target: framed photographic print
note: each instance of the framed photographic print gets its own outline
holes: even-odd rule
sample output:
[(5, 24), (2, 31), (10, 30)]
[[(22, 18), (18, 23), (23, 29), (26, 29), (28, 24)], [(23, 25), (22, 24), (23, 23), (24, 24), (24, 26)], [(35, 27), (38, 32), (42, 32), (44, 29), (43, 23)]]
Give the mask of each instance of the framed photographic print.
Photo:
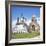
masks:
[(9, 45), (16, 45), (29, 44), (36, 44), (45, 43), (45, 3), (43, 2), (34, 2), (20, 1), (6, 1), (6, 40), (5, 38), (6, 41), (5, 42), (6, 46)]

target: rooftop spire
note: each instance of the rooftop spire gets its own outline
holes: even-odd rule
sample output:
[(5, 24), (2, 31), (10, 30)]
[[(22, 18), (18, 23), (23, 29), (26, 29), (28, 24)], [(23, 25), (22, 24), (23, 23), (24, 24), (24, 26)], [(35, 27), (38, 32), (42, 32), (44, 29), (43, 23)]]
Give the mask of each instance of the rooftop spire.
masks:
[(33, 17), (35, 17), (34, 13), (32, 16)]
[(21, 17), (23, 17), (23, 13), (21, 13)]

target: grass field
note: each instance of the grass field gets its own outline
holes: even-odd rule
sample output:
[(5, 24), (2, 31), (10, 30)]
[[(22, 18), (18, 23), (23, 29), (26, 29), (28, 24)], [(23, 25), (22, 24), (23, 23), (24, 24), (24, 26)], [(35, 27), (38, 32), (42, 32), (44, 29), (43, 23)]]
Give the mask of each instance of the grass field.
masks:
[(40, 32), (32, 32), (30, 33), (22, 33), (20, 34), (16, 33), (12, 33), (12, 38), (14, 39), (25, 38), (32, 38), (40, 35)]

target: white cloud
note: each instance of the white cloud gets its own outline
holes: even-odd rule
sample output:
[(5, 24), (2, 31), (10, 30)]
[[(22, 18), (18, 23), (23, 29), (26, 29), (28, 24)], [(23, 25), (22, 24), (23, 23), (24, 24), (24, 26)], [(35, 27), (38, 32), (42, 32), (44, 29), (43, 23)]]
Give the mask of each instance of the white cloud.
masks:
[(15, 25), (17, 21), (15, 20), (13, 21), (12, 22), (12, 27), (15, 27)]
[(38, 21), (37, 22), (40, 26), (40, 21)]
[(38, 20), (40, 20), (40, 17), (35, 18)]
[(28, 26), (29, 24), (31, 21), (32, 20), (27, 20), (26, 23)]
[(38, 17), (37, 19), (36, 17), (37, 21), (37, 22), (40, 26), (40, 17)]

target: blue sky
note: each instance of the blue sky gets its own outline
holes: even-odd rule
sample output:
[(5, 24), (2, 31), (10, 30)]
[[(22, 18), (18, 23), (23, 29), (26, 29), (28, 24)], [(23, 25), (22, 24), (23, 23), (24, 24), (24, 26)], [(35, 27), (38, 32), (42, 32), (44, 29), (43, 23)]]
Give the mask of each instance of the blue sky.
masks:
[(17, 17), (20, 17), (22, 13), (24, 17), (28, 19), (32, 19), (31, 18), (33, 14), (37, 17), (35, 18), (39, 18), (40, 16), (40, 7), (26, 7), (22, 6), (24, 7), (20, 6), (13, 6), (11, 7), (11, 11), (12, 21), (13, 21), (17, 19)]

